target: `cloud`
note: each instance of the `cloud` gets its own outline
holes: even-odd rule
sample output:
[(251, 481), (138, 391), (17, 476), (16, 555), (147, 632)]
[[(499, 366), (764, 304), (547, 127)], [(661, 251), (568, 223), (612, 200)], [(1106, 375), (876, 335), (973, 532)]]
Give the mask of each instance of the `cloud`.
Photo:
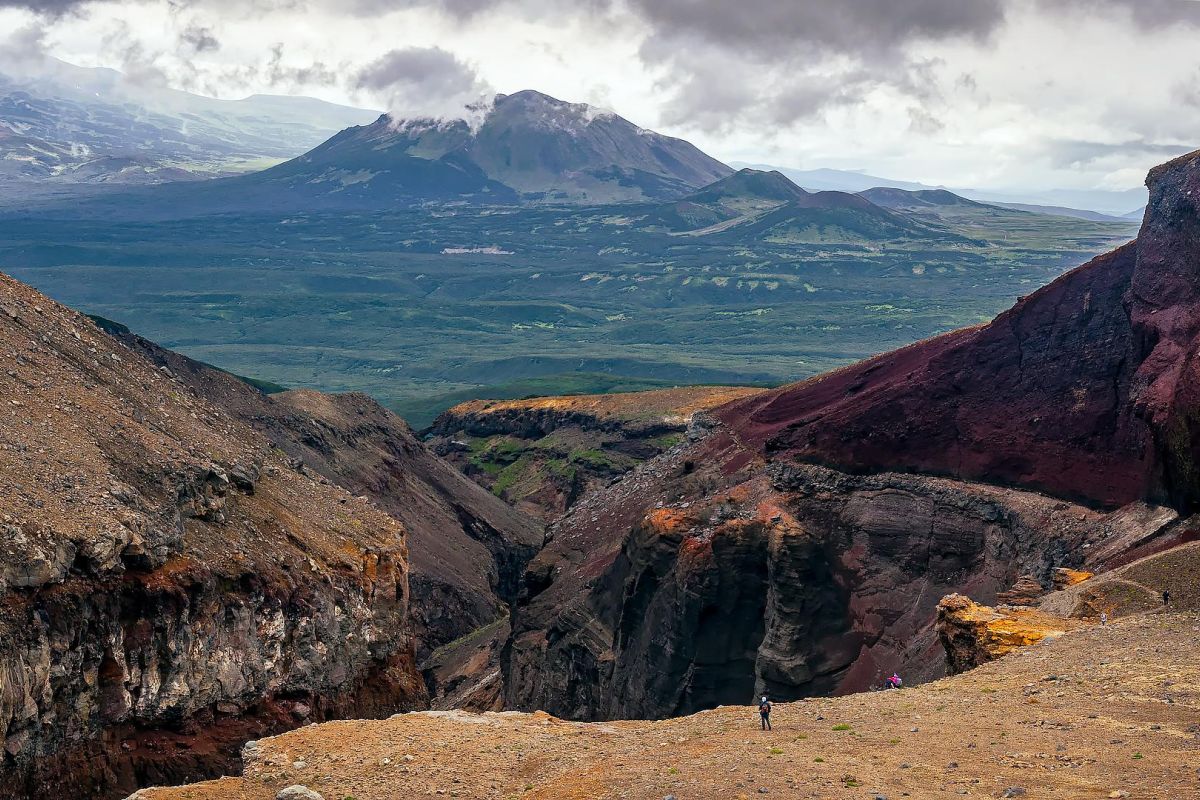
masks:
[(761, 61), (785, 57), (842, 54), (871, 61), (894, 52), (915, 41), (962, 37), (984, 40), (1005, 20), (1003, 0), (859, 0), (835, 4), (820, 0), (748, 0), (698, 3), (693, 0), (631, 0), (640, 15), (655, 26), (657, 37), (685, 39), (737, 49), (745, 58)]
[(59, 18), (87, 4), (91, 0), (0, 0), (0, 9), (16, 9), (25, 10), (44, 17)]
[(486, 96), (492, 93), (489, 86), (478, 75), (473, 67), (440, 47), (409, 47), (392, 50), (360, 69), (353, 79), (353, 87), (383, 99), (392, 115), (397, 118), (424, 116), (435, 118), (452, 118), (464, 116), (464, 109), (477, 104)]
[[(742, 0), (738, 3), (679, 0), (629, 0), (651, 30), (639, 53), (646, 65), (664, 72), (660, 83), (667, 91), (668, 122), (713, 132), (751, 125), (787, 126), (817, 118), (825, 111), (862, 104), (881, 91), (902, 95), (919, 104), (936, 102), (939, 96), (936, 63), (914, 51), (917, 45), (952, 40), (985, 44), (1006, 21), (1004, 0), (863, 0), (834, 4), (819, 0)], [(921, 108), (910, 118), (914, 127), (929, 132), (937, 119), (931, 110)], [(719, 85), (723, 105), (715, 108), (704, 88)], [(742, 68), (722, 69), (718, 75), (708, 65), (735, 61)]]
[(310, 61), (301, 66), (285, 63), (283, 43), (276, 43), (269, 48), (271, 54), (263, 74), (264, 78), (274, 87), (290, 87), (333, 86), (339, 82), (338, 72), (319, 60)]
[(1040, 6), (1047, 11), (1073, 13), (1093, 18), (1098, 16), (1108, 18), (1126, 17), (1142, 30), (1153, 30), (1178, 26), (1200, 27), (1200, 3), (1195, 0), (1040, 0)]
[(1105, 142), (1082, 140), (1051, 140), (1045, 144), (1044, 149), (1049, 156), (1052, 167), (1071, 169), (1085, 167), (1114, 158), (1122, 159), (1134, 155), (1147, 155), (1153, 160), (1167, 160), (1196, 149), (1193, 144), (1177, 142), (1157, 142), (1144, 139), (1134, 139), (1117, 142)]
[(185, 47), (194, 53), (200, 53), (208, 51), (217, 51), (220, 47), (220, 43), (214, 34), (212, 28), (193, 22), (187, 25), (179, 34), (179, 42), (181, 47)]
[(46, 27), (32, 23), (16, 29), (0, 40), (0, 67), (15, 74), (22, 74), (28, 71), (40, 69), (46, 59)]
[(101, 50), (110, 54), (119, 61), (121, 71), (129, 82), (135, 85), (163, 87), (169, 85), (169, 75), (163, 63), (167, 56), (164, 50), (152, 50), (134, 33), (128, 22), (121, 20), (116, 23), (109, 32), (100, 39)]

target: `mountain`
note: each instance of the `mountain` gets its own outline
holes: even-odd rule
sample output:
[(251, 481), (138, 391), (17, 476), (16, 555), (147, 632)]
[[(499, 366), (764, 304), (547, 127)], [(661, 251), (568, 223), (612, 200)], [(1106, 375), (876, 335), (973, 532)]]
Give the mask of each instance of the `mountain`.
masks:
[(969, 200), (944, 189), (927, 189), (910, 191), (892, 187), (874, 187), (857, 193), (876, 205), (886, 208), (912, 210), (942, 209), (955, 207), (959, 208), (982, 209), (989, 207), (984, 204)]
[(384, 209), (427, 202), (463, 201), (493, 204), (561, 202), (594, 204), (677, 197), (729, 174), (731, 170), (686, 142), (639, 128), (621, 117), (584, 104), (566, 103), (535, 91), (524, 91), (511, 95), (498, 95), (477, 127), (463, 120), (398, 120), (386, 115), (369, 125), (347, 129), (302, 156), (262, 172), (225, 181), (213, 194), (212, 202), (258, 209)]
[(755, 164), (740, 162), (732, 162), (732, 166), (742, 168), (750, 168), (763, 171), (776, 171), (809, 191), (838, 191), (854, 193), (882, 186), (914, 191), (940, 188), (916, 182), (895, 180), (858, 171), (823, 168), (817, 169), (800, 169), (761, 164)]
[(810, 194), (778, 172), (766, 172), (745, 168), (712, 183), (675, 201), (660, 204), (639, 220), (640, 226), (676, 232), (699, 231), (740, 218), (749, 218)]
[(1200, 345), (1200, 151), (1152, 170), (1148, 178), (1151, 200), (1138, 240), (1091, 261), (1022, 299), (990, 323), (951, 332), (821, 376), (732, 402), (693, 419), (688, 446), (670, 451), (580, 502), (551, 526), (547, 545), (528, 566), (505, 661), (505, 696), (510, 709), (540, 709), (572, 719), (669, 716), (739, 702), (767, 691), (777, 700), (862, 690), (897, 668), (913, 682), (938, 677), (947, 669), (934, 626), (938, 597), (964, 591), (989, 604), (1013, 588), (1048, 587), (1060, 567), (1097, 571), (1195, 539), (1189, 519), (1200, 498), (1195, 466), (1200, 455), (1200, 383), (1190, 365)]
[(1025, 203), (993, 202), (992, 205), (1010, 209), (1045, 215), (1061, 216), (1099, 222), (1120, 222), (1135, 219), (1128, 215), (1115, 216), (1098, 212), (1059, 206), (1034, 205)]
[(767, 172), (744, 168), (678, 200), (652, 207), (637, 223), (642, 229), (698, 237), (708, 237), (725, 241), (789, 243), (871, 243), (919, 238), (934, 240), (947, 238), (946, 232), (932, 229), (902, 214), (895, 214), (859, 195), (835, 191), (807, 192), (778, 171)]
[(345, 107), (310, 98), (256, 95), (237, 101), (222, 100), (136, 82), (113, 70), (79, 67), (48, 57), (32, 68), (0, 62), (0, 180), (79, 183), (153, 183), (248, 171), (305, 152), (345, 127), (372, 120), (378, 113)]
[(742, 169), (735, 173), (712, 183), (685, 197), (684, 201), (697, 204), (714, 205), (734, 213), (747, 213), (805, 197), (808, 193), (777, 171), (765, 172), (749, 169)]
[(870, 245), (884, 243), (899, 244), (906, 241), (923, 241), (929, 243), (960, 242), (966, 244), (968, 240), (954, 233), (932, 228), (911, 216), (887, 210), (858, 195), (833, 190), (805, 194), (762, 213), (737, 219), (715, 231), (717, 238), (747, 242), (768, 242), (776, 244), (854, 244)]

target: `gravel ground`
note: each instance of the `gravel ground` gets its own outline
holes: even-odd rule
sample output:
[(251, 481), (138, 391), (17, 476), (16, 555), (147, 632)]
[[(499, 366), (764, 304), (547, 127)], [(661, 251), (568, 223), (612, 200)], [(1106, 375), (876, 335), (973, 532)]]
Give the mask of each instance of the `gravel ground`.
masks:
[(959, 798), (1155, 798), (1171, 800), (1200, 797), (1200, 615), (1190, 613), (1139, 615), (1102, 626), (1085, 627), (958, 676), (913, 688), (775, 705), (773, 732), (760, 732), (755, 709), (726, 707), (675, 720), (579, 724), (539, 714), (469, 714), (451, 711), (399, 715), (385, 721), (350, 721), (309, 727), (252, 745), (245, 775), (182, 788), (143, 790), (145, 800), (272, 800), (283, 788), (302, 783), (328, 800), (389, 800), (412, 797), (517, 798), (524, 800), (619, 798), (697, 800), (701, 798)]

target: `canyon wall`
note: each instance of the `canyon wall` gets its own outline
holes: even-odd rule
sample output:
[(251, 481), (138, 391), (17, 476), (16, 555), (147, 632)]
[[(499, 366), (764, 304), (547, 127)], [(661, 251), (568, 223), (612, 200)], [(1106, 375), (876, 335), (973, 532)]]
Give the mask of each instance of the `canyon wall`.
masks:
[(115, 343), (85, 319), (16, 282), (0, 276), (0, 709), (0, 798), (118, 797), (144, 783), (177, 781), (235, 768), (238, 746), (249, 738), (336, 716), (379, 716), (427, 705), (409, 627), (409, 559), (405, 526), (373, 505), (296, 466), (258, 434), (154, 364)]
[(1049, 588), (1056, 568), (1118, 563), (1125, 554), (1187, 541), (1195, 486), (1200, 383), (1192, 366), (1200, 341), (1200, 152), (1155, 169), (1148, 179), (1151, 198), (1140, 239), (1073, 271), (1018, 302), (988, 325), (956, 331), (813, 379), (731, 402), (693, 420), (688, 446), (673, 450), (577, 505), (550, 528), (547, 547), (529, 565), (506, 653), (506, 700), (513, 709), (542, 708), (570, 718), (660, 717), (725, 703), (746, 703), (763, 690), (779, 699), (865, 689), (895, 668), (915, 681), (943, 673), (946, 663), (933, 626), (940, 597), (958, 591), (988, 604), (1014, 585)]

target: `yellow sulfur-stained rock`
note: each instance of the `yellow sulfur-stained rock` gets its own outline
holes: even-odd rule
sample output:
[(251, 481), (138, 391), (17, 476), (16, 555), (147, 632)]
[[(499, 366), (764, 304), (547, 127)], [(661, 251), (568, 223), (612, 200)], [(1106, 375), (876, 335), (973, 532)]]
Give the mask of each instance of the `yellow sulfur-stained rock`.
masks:
[(937, 630), (947, 655), (947, 662), (951, 673), (959, 673), (1001, 657), (1019, 648), (1062, 635), (1066, 631), (1078, 626), (1075, 622), (1030, 609), (1002, 613), (989, 607), (978, 604), (959, 594), (952, 594), (941, 600), (937, 612)]

